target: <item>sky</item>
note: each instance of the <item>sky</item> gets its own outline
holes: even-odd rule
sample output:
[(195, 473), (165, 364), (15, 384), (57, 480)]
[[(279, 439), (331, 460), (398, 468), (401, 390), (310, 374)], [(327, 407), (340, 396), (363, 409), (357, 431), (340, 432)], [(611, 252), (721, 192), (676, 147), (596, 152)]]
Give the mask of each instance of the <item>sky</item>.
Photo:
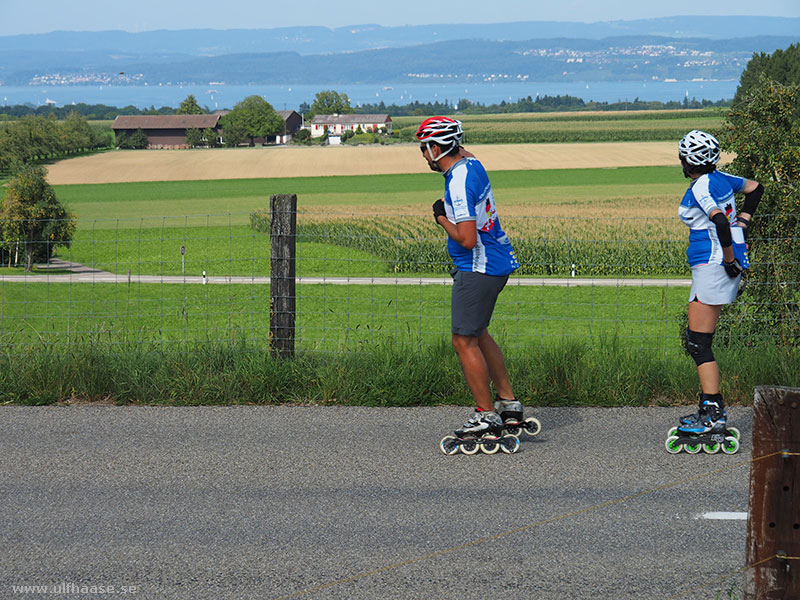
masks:
[(217, 0), (137, 0), (130, 2), (115, 0), (0, 0), (0, 36), (48, 32), (57, 30), (78, 31), (121, 30), (136, 32), (160, 29), (253, 29), (313, 25), (333, 28), (361, 24), (374, 24), (389, 26), (453, 23), (496, 23), (526, 21), (569, 21), (590, 22), (654, 18), (681, 15), (743, 15), (800, 17), (800, 0), (723, 0), (711, 3), (694, 0), (669, 0), (665, 2), (634, 0), (493, 0), (461, 0), (434, 4), (427, 0), (404, 0), (400, 2), (364, 2), (360, 0), (306, 0), (297, 5), (290, 2), (271, 0), (228, 0), (222, 4)]

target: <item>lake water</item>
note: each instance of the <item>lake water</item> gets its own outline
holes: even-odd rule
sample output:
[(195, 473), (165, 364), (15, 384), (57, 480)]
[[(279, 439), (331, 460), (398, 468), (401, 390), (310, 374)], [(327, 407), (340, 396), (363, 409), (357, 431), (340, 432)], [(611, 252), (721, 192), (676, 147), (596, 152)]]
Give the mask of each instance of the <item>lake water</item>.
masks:
[(211, 84), (200, 86), (123, 86), (105, 85), (83, 86), (28, 86), (16, 87), (0, 86), (0, 105), (26, 104), (41, 105), (51, 101), (59, 106), (75, 103), (102, 104), (120, 107), (130, 105), (140, 108), (168, 106), (175, 107), (191, 93), (196, 97), (199, 104), (213, 110), (232, 107), (249, 95), (262, 95), (278, 110), (296, 110), (302, 102), (311, 104), (318, 91), (332, 89), (345, 93), (349, 96), (352, 106), (368, 103), (407, 104), (415, 101), (428, 102), (448, 100), (451, 105), (464, 98), (484, 104), (514, 101), (528, 96), (567, 95), (579, 97), (587, 101), (591, 100), (608, 102), (641, 100), (682, 101), (685, 97), (715, 101), (733, 98), (739, 81), (727, 80), (723, 81), (685, 81), (555, 82), (438, 83), (364, 84), (280, 85), (258, 85), (242, 86)]

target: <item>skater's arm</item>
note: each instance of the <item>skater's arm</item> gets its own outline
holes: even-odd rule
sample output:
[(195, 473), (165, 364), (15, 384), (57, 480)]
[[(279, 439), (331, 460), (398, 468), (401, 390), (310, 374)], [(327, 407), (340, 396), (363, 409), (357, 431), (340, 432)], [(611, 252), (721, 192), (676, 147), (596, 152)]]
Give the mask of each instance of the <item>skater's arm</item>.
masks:
[(475, 221), (471, 220), (463, 221), (456, 224), (452, 223), (444, 216), (436, 216), (437, 223), (443, 227), (447, 233), (449, 237), (468, 250), (473, 248), (477, 242), (477, 231)]
[(764, 191), (763, 185), (753, 180), (747, 180), (741, 191), (745, 194), (745, 200), (741, 211), (737, 217), (737, 224), (742, 227), (747, 228), (752, 217), (760, 201)]
[(732, 236), (729, 221), (721, 210), (717, 209), (712, 211), (709, 217), (716, 227), (717, 235), (718, 239), (723, 251), (723, 261), (730, 264), (734, 259), (732, 243)]

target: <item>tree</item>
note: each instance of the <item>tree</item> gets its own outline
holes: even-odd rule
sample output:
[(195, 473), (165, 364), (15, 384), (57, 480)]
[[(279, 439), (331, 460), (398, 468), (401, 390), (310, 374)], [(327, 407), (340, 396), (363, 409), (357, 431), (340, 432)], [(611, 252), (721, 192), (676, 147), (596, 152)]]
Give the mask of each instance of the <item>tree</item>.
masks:
[(186, 114), (190, 115), (195, 114), (206, 114), (206, 111), (200, 107), (194, 95), (189, 94), (186, 99), (181, 102), (176, 114)]
[(223, 143), (225, 147), (235, 147), (248, 138), (247, 132), (242, 120), (232, 119), (226, 119), (227, 115), (219, 120), (222, 127), (222, 133)]
[(282, 117), (276, 113), (272, 105), (260, 96), (254, 95), (246, 98), (235, 106), (233, 110), (221, 119), (226, 145), (237, 145), (239, 141), (229, 144), (229, 134), (234, 137), (244, 131), (244, 137), (250, 138), (250, 145), (254, 146), (254, 137), (265, 137), (271, 135), (279, 135), (285, 131), (285, 123)]
[(46, 180), (44, 168), (39, 166), (25, 166), (9, 181), (4, 199), (0, 208), (0, 227), (2, 227), (2, 236), (9, 248), (22, 246), (25, 262), (25, 270), (31, 272), (35, 260), (48, 260), (55, 248), (62, 245), (68, 247), (76, 228), (75, 217), (57, 200), (53, 190)]
[(219, 140), (219, 134), (214, 128), (208, 127), (203, 130), (202, 135), (204, 141), (207, 146), (211, 148), (218, 146)]
[(186, 132), (186, 144), (192, 148), (204, 145), (203, 135), (200, 129), (194, 128), (189, 128)]
[(733, 173), (758, 181), (764, 185), (765, 192), (748, 232), (752, 267), (744, 293), (748, 303), (736, 303), (732, 308), (739, 313), (739, 319), (735, 319), (737, 332), (758, 336), (769, 330), (783, 342), (796, 345), (800, 343), (800, 323), (798, 319), (800, 292), (797, 285), (786, 283), (800, 281), (800, 172), (800, 148), (797, 144), (797, 136), (800, 129), (800, 85), (784, 85), (771, 79), (765, 72), (761, 72), (751, 87), (735, 101), (727, 118), (721, 140), (736, 156), (730, 168)]
[(354, 113), (354, 109), (350, 105), (349, 97), (345, 94), (332, 90), (326, 90), (316, 94), (314, 101), (311, 106), (308, 116), (310, 118), (318, 114), (323, 114), (327, 115), (334, 114), (350, 114)]
[(92, 130), (85, 117), (81, 116), (78, 112), (72, 110), (68, 115), (63, 123), (62, 128), (69, 146), (69, 151), (76, 152), (92, 147), (94, 139)]
[(310, 145), (311, 143), (311, 132), (307, 129), (301, 129), (295, 133), (292, 139), (292, 142), (297, 144)]
[(789, 46), (786, 50), (777, 49), (772, 55), (764, 53), (755, 53), (740, 77), (740, 82), (734, 99), (734, 103), (741, 101), (749, 92), (759, 85), (759, 76), (764, 73), (772, 81), (785, 85), (793, 85), (800, 84), (800, 43)]
[(149, 145), (149, 141), (143, 130), (140, 128), (130, 135), (126, 135), (123, 131), (119, 135), (116, 144), (118, 148), (125, 149), (146, 149)]

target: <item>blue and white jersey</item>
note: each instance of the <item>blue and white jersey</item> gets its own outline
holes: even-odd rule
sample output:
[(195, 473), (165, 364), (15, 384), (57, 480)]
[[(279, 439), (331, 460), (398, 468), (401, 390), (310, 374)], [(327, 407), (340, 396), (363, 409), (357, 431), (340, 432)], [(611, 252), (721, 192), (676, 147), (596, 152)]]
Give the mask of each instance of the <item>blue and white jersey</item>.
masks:
[(445, 192), (444, 205), (448, 220), (455, 224), (466, 221), (475, 221), (478, 235), (476, 245), (471, 249), (467, 249), (448, 237), (448, 251), (457, 269), (461, 271), (476, 272), (497, 276), (507, 275), (519, 268), (519, 264), (509, 238), (502, 230), (494, 201), (491, 185), (486, 171), (478, 160), (473, 158), (465, 158), (455, 164), (443, 174), (445, 178)]
[(746, 179), (719, 171), (713, 171), (694, 180), (685, 194), (679, 208), (679, 216), (690, 229), (687, 257), (690, 266), (705, 264), (723, 264), (723, 250), (718, 238), (716, 227), (709, 217), (712, 211), (720, 209), (729, 221), (732, 233), (734, 255), (746, 269), (749, 265), (742, 229), (735, 226), (737, 212), (734, 194), (741, 191), (745, 187)]

